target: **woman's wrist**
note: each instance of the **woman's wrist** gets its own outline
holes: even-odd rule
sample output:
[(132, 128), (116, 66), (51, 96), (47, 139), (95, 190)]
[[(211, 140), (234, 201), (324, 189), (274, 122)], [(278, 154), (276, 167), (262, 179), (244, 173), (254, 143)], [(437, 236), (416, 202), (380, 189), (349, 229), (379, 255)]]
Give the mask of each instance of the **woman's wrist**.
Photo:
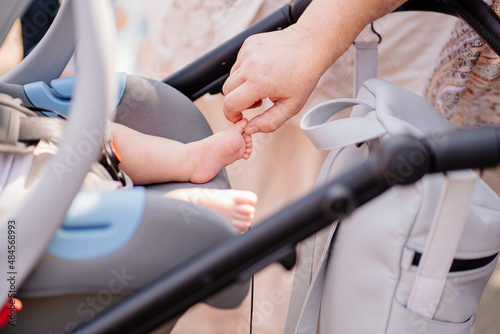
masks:
[(407, 0), (313, 0), (294, 26), (293, 24), (294, 29), (302, 31), (302, 35), (309, 35), (314, 45), (314, 50), (319, 53), (324, 71), (330, 66), (343, 54), (366, 26), (375, 20), (391, 12)]

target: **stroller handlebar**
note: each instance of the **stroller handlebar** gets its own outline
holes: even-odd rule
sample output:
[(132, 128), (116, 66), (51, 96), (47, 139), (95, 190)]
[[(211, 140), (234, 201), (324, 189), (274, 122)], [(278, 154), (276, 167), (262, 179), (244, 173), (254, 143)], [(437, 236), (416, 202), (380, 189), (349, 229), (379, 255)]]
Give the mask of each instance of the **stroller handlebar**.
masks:
[(409, 0), (395, 11), (431, 11), (451, 15), (462, 19), (467, 22), (488, 45), (498, 54), (500, 54), (500, 19), (496, 13), (491, 8), (491, 7), (481, 0)]

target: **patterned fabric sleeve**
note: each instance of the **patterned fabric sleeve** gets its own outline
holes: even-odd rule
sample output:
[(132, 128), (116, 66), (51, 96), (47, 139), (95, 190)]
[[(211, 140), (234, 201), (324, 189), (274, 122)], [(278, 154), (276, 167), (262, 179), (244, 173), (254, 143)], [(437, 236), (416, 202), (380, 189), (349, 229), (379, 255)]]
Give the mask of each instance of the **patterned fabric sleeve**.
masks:
[[(500, 59), (482, 39), (464, 22), (459, 20), (456, 25), (448, 41), (444, 46), (437, 63), (425, 89), (425, 95), (428, 101), (432, 104), (456, 126), (461, 127), (483, 124), (489, 124), (500, 125)], [(500, 14), (500, 0), (486, 1), (496, 12)]]

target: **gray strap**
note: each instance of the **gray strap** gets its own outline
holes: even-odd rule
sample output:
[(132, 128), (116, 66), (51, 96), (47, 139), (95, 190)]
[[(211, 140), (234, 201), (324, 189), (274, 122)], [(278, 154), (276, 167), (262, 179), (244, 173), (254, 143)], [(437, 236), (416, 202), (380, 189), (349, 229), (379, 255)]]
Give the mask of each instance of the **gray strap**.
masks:
[(337, 220), (333, 224), (328, 237), (324, 248), (315, 274), (310, 287), (307, 292), (304, 303), (299, 316), (297, 326), (294, 332), (296, 334), (312, 334), (316, 333), (324, 284), (333, 236), (334, 236), (338, 222)]
[(61, 140), (63, 136), (66, 122), (60, 119), (37, 116), (35, 113), (21, 105), (21, 100), (13, 98), (4, 94), (0, 94), (0, 153), (21, 154), (31, 153), (34, 147), (28, 147), (24, 142), (43, 139), (57, 142)]
[(299, 245), (297, 260), (289, 305), (287, 317), (285, 325), (285, 334), (289, 334), (294, 333), (301, 311), (302, 306), (304, 303), (312, 278), (314, 249), (316, 235), (314, 235), (302, 241)]
[[(318, 293), (311, 293), (312, 286), (311, 283), (313, 274), (314, 258), (317, 239), (316, 240), (317, 233), (301, 242), (298, 251), (297, 265), (296, 265), (285, 329), (285, 334), (295, 334), (299, 323), (304, 323), (300, 326), (309, 326), (309, 322), (301, 320), (305, 317), (311, 317), (311, 312), (316, 322), (317, 320), (316, 308), (306, 311), (305, 307), (316, 303), (310, 299), (320, 300), (324, 281), (324, 277), (319, 280), (316, 278), (313, 284), (315, 290), (320, 290), (318, 299)], [(316, 186), (324, 184), (330, 174), (330, 168), (340, 150), (334, 150), (329, 153), (323, 164), (316, 182)], [(337, 222), (334, 222), (331, 227), (328, 238), (326, 239), (321, 258), (317, 266), (315, 277), (321, 277), (324, 273), (319, 274), (324, 269), (326, 273), (327, 258), (325, 256), (325, 250), (329, 249), (330, 245)]]
[(7, 154), (30, 154), (33, 150), (33, 146), (27, 146), (24, 142), (44, 139), (56, 142), (62, 140), (66, 122), (60, 119), (36, 116), (37, 114), (21, 105), (21, 100), (12, 98), (12, 97), (4, 94), (0, 94), (0, 153)]
[(62, 120), (53, 118), (37, 117), (20, 117), (19, 113), (12, 112), (7, 113), (0, 113), (0, 153), (7, 154), (30, 154), (33, 150), (33, 145), (26, 145), (24, 142), (43, 139), (57, 142), (61, 140), (63, 136), (66, 123)]
[(344, 118), (329, 122), (327, 120), (342, 110), (348, 107), (359, 105), (371, 111), (375, 110), (375, 101), (348, 99), (337, 99), (324, 102), (315, 107), (306, 113), (300, 122), (300, 127), (316, 147), (321, 150), (334, 150), (365, 141), (377, 138), (386, 133), (385, 127), (377, 118), (357, 117)]
[(0, 143), (9, 145), (13, 145), (18, 142), (19, 137), (20, 119), (21, 118), (20, 114), (11, 110), (8, 110), (4, 112), (0, 112)]
[(25, 141), (46, 139), (47, 140), (56, 141), (56, 142), (61, 140), (63, 136), (66, 123), (65, 121), (59, 119), (46, 117), (27, 117), (22, 119), (19, 128), (19, 141)]
[(412, 286), (407, 305), (407, 309), (429, 319), (433, 319), (437, 310), (438, 305), (437, 301), (441, 300), (451, 266), (466, 222), (478, 175), (470, 170), (447, 172), (446, 183), (442, 191), (426, 243)]
[(367, 42), (357, 41), (355, 43), (356, 49), (355, 68), (354, 92), (354, 96), (356, 96), (364, 82), (369, 79), (377, 77), (378, 54), (377, 50), (379, 41), (371, 41)]

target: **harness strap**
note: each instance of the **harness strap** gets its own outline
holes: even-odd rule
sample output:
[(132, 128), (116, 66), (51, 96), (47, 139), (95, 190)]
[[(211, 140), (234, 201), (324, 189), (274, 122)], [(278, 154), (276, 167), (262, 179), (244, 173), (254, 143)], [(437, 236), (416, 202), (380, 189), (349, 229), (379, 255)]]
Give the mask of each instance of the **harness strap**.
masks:
[(61, 119), (37, 116), (37, 114), (21, 105), (21, 100), (13, 98), (4, 94), (0, 94), (0, 153), (17, 154), (30, 154), (33, 150), (33, 145), (29, 145), (29, 142), (44, 140), (48, 140), (53, 142), (57, 142), (61, 140), (63, 136), (65, 127), (65, 121)]
[(18, 141), (26, 141), (41, 140), (43, 139), (57, 142), (61, 140), (63, 136), (66, 123), (64, 120), (54, 118), (44, 117), (28, 117), (26, 118), (22, 118), (19, 127)]

